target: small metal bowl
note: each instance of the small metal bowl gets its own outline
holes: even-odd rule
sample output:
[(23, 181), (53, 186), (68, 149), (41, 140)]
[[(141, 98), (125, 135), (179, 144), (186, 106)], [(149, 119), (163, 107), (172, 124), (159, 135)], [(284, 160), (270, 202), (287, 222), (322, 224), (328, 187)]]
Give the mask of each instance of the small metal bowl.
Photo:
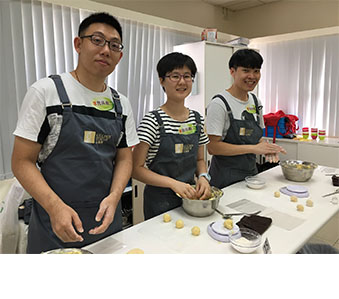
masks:
[(287, 160), (280, 162), (280, 164), (284, 177), (289, 180), (299, 182), (305, 182), (309, 180), (312, 176), (314, 171), (317, 167), (317, 164), (313, 163), (314, 162), (309, 162), (297, 160)]
[(58, 248), (60, 249), (55, 249), (45, 252), (42, 253), (44, 254), (91, 254), (93, 253), (89, 251), (84, 249), (78, 248)]
[(216, 208), (218, 207), (220, 198), (223, 196), (223, 191), (213, 186), (211, 188), (212, 197), (206, 200), (192, 199), (183, 198), (183, 201), (182, 206), (185, 212), (190, 215), (192, 216), (199, 217), (205, 217), (209, 216), (214, 213)]

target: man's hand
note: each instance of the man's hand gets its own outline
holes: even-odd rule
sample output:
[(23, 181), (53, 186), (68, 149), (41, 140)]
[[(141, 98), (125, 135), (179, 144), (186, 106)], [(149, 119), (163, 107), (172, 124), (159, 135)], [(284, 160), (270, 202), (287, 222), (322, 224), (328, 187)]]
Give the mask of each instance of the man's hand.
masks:
[(52, 227), (53, 231), (58, 237), (60, 239), (64, 242), (82, 242), (83, 240), (82, 236), (77, 233), (76, 230), (81, 233), (84, 231), (82, 225), (82, 223), (77, 213), (69, 206), (62, 202), (60, 202), (54, 206), (52, 210), (49, 214)]
[(265, 160), (270, 163), (275, 163), (279, 162), (280, 159), (278, 154), (276, 153), (274, 154), (265, 154)]
[(281, 152), (282, 153), (286, 154), (286, 153), (285, 149), (280, 146), (276, 144), (270, 143), (266, 141), (261, 141), (263, 142), (260, 142), (254, 146), (255, 151), (253, 152), (256, 154), (276, 154)]
[(106, 231), (109, 226), (113, 221), (115, 213), (116, 207), (117, 206), (113, 203), (115, 202), (110, 195), (103, 199), (100, 205), (99, 210), (96, 215), (95, 220), (98, 222), (102, 220), (103, 218), (102, 224), (90, 230), (89, 233), (94, 235), (96, 234), (100, 234)]

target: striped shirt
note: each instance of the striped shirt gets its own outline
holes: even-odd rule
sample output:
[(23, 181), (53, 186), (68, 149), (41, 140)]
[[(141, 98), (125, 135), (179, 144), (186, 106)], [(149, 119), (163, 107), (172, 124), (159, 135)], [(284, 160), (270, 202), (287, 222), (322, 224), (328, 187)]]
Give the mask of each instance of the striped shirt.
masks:
[[(160, 144), (160, 128), (155, 116), (153, 113), (149, 112), (144, 117), (140, 123), (138, 130), (138, 136), (141, 142), (144, 142), (150, 145), (147, 155), (146, 160), (146, 165), (149, 166), (154, 159), (158, 151)], [(181, 125), (186, 124), (196, 124), (195, 116), (193, 111), (189, 109), (189, 116), (187, 120), (183, 121), (179, 121), (175, 120), (168, 115), (160, 108), (157, 109), (164, 124), (165, 131), (166, 133), (179, 134), (179, 129)], [(201, 130), (199, 142), (199, 146), (204, 145), (209, 143), (209, 140), (204, 130), (204, 120), (200, 115), (201, 123)]]

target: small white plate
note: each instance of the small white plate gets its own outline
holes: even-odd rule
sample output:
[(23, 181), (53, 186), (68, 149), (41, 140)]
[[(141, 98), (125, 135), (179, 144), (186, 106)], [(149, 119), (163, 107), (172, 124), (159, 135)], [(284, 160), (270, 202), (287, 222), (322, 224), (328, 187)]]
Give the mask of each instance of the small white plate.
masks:
[(224, 221), (226, 220), (218, 220), (212, 224), (212, 228), (215, 233), (219, 233), (218, 234), (227, 236), (238, 233), (239, 231), (239, 227), (235, 224), (233, 225), (233, 229), (231, 230), (226, 229), (224, 226)]
[(306, 187), (298, 185), (289, 185), (286, 187), (288, 191), (295, 193), (304, 193), (308, 192), (308, 189)]

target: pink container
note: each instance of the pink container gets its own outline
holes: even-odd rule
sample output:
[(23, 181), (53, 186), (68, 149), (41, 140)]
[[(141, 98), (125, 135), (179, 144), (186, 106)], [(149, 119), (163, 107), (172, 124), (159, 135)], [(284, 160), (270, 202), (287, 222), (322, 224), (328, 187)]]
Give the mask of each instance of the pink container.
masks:
[(304, 139), (308, 139), (309, 135), (309, 128), (307, 127), (303, 127), (302, 130), (302, 135)]
[(325, 139), (326, 131), (324, 130), (319, 130), (319, 134), (318, 132), (319, 138), (320, 140), (324, 140)]

